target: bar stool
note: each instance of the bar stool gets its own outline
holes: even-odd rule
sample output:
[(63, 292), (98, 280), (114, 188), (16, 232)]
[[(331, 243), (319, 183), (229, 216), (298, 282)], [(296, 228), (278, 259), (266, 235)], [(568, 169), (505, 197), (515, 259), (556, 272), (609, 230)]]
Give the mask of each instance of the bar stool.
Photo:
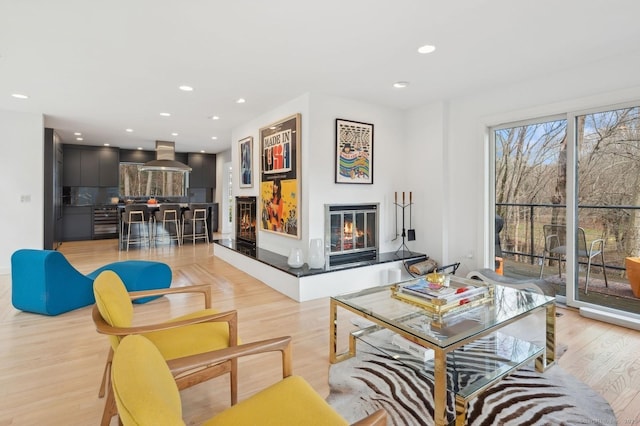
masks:
[[(184, 212), (182, 218), (182, 241), (184, 245), (184, 238), (192, 239), (194, 245), (197, 239), (204, 239), (209, 245), (209, 237), (207, 221), (208, 211), (208, 205), (193, 203), (189, 205), (189, 209)], [(185, 234), (185, 223), (190, 226), (191, 233)]]
[[(168, 242), (176, 241), (179, 247), (182, 243), (180, 225), (180, 204), (161, 204), (158, 211), (154, 213), (155, 222), (153, 227), (154, 231), (154, 243), (160, 241), (164, 241), (168, 239)], [(160, 235), (158, 235), (158, 226), (160, 223)], [(171, 225), (173, 225), (174, 231), (172, 234), (171, 230)]]
[[(121, 219), (121, 235), (125, 236), (124, 232), (126, 227), (126, 246), (128, 252), (130, 244), (145, 244), (150, 248), (150, 238), (148, 225), (148, 221), (150, 220), (148, 208), (146, 204), (131, 204), (126, 205)], [(134, 225), (137, 225), (137, 231), (132, 235), (132, 229)]]

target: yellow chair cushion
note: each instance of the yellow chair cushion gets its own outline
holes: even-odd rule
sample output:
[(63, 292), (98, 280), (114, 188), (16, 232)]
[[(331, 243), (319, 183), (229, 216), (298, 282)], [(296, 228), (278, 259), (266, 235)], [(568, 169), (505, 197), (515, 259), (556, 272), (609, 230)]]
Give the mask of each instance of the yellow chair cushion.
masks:
[[(229, 331), (227, 322), (210, 322), (185, 326), (179, 328), (145, 333), (144, 336), (154, 343), (165, 359), (169, 360), (186, 356), (225, 348), (229, 346)], [(212, 309), (207, 309), (179, 317), (175, 318), (168, 322), (205, 316), (217, 313), (217, 311)]]
[(113, 389), (119, 416), (124, 425), (183, 425), (180, 395), (174, 379), (161, 355), (150, 341), (142, 336), (133, 335), (124, 337), (114, 354), (111, 376)]
[(114, 272), (110, 270), (105, 270), (98, 275), (94, 281), (93, 288), (97, 307), (101, 315), (106, 322), (112, 326), (117, 327), (130, 327), (133, 319), (133, 307), (127, 290), (124, 284), (118, 275)]
[(231, 425), (236, 426), (271, 426), (294, 425), (306, 426), (327, 425), (348, 425), (347, 421), (340, 416), (301, 376), (291, 376), (226, 410), (203, 424), (207, 426)]

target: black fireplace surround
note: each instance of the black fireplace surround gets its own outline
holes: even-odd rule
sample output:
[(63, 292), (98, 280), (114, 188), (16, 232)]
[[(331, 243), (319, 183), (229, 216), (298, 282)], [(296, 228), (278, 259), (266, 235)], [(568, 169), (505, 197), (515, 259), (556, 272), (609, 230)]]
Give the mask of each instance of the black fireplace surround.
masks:
[(236, 199), (236, 240), (241, 243), (255, 247), (256, 243), (257, 230), (256, 227), (256, 217), (257, 211), (256, 204), (257, 200), (255, 196), (238, 196)]

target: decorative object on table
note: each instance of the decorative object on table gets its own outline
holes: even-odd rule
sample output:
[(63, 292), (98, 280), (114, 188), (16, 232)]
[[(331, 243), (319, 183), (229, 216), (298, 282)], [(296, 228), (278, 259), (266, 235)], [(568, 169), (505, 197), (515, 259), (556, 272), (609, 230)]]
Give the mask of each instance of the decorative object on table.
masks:
[(335, 178), (335, 183), (373, 184), (373, 144), (374, 128), (373, 124), (359, 122), (340, 119), (336, 119)]
[(434, 289), (438, 289), (444, 286), (447, 280), (445, 273), (439, 273), (437, 269), (432, 270), (434, 271), (424, 276), (429, 285), (429, 288)]
[(494, 287), (478, 282), (478, 286), (451, 282), (448, 286), (444, 284), (448, 276), (435, 272), (430, 274), (433, 281), (422, 278), (412, 280), (393, 285), (390, 288), (392, 297), (421, 308), (436, 315), (444, 316), (450, 314), (455, 314), (483, 304), (492, 301)]
[(240, 174), (239, 185), (240, 188), (246, 188), (253, 187), (253, 138), (250, 136), (239, 141)]
[[(402, 241), (400, 247), (396, 251), (396, 255), (400, 255), (403, 260), (406, 256), (410, 256), (413, 254), (406, 245), (405, 240), (407, 237), (405, 225), (405, 209), (413, 204), (412, 199), (412, 191), (409, 192), (409, 204), (406, 203), (406, 195), (404, 191), (402, 193), (402, 201), (400, 204), (398, 201), (398, 192), (394, 192), (394, 203), (396, 214), (395, 213), (396, 221), (396, 233), (395, 238), (391, 241), (395, 241), (401, 235)], [(402, 214), (402, 233), (398, 235), (397, 211), (400, 207)], [(408, 238), (409, 242), (415, 240), (415, 230), (411, 229), (412, 233), (412, 238)]]
[(302, 250), (299, 248), (292, 248), (289, 255), (287, 260), (287, 264), (292, 268), (299, 268), (303, 266), (304, 264), (304, 259)]
[[(129, 291), (167, 288), (171, 285), (172, 275), (169, 265), (159, 262), (136, 260), (121, 261), (108, 264), (86, 275), (82, 274), (69, 263), (62, 253), (52, 250), (20, 249), (13, 253), (11, 259), (12, 303), (15, 308), (23, 311), (47, 315), (57, 315), (95, 303), (92, 284), (95, 278), (104, 270), (112, 270), (119, 275)], [(152, 299), (148, 298), (137, 302), (141, 303)]]
[(325, 257), (323, 240), (319, 238), (315, 238), (310, 240), (308, 263), (309, 268), (316, 269), (324, 268), (325, 264)]
[(628, 279), (633, 293), (636, 298), (640, 298), (640, 257), (625, 257), (625, 266)]
[(301, 114), (295, 114), (280, 121), (260, 129), (261, 175), (260, 191), (261, 205), (260, 209), (261, 223), (260, 228), (261, 230), (295, 238), (301, 238), (300, 213), (300, 154)]
[[(357, 339), (356, 357), (330, 365), (329, 376), (330, 393), (326, 400), (351, 423), (364, 414), (383, 406), (389, 414), (388, 425), (422, 424), (434, 425), (433, 378), (424, 377), (433, 373), (424, 369), (425, 361), (409, 354), (404, 350), (393, 345), (391, 332), (385, 331), (376, 333), (389, 338), (380, 341), (376, 348)], [(481, 395), (469, 401), (467, 419), (470, 426), (486, 424), (520, 425), (526, 422), (537, 425), (588, 424), (597, 419), (603, 424), (617, 424), (615, 414), (606, 400), (595, 391), (563, 369), (559, 364), (540, 374), (528, 365), (503, 379), (498, 385), (490, 387)], [(450, 379), (457, 377), (460, 381), (489, 364), (486, 349), (494, 352), (497, 342), (493, 334), (483, 338), (465, 351), (455, 351), (460, 369), (451, 372)], [(455, 402), (452, 392), (447, 392), (447, 416), (453, 423), (455, 415)], [(558, 358), (566, 349), (566, 345), (558, 344), (557, 349)], [(423, 375), (416, 375), (417, 366), (422, 366)], [(521, 334), (530, 335), (530, 327)]]

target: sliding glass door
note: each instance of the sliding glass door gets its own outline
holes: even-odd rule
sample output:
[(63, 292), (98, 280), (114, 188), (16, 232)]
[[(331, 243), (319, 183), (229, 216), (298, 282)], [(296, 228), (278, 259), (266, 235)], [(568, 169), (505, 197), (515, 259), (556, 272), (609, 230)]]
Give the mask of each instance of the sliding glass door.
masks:
[(495, 253), (503, 262), (504, 275), (536, 277), (545, 272), (553, 280), (561, 294), (565, 294), (564, 278), (557, 268), (558, 262), (549, 261), (541, 262), (545, 244), (545, 225), (566, 223), (567, 141), (567, 120), (562, 118), (517, 123), (493, 129), (492, 135), (495, 146), (495, 242)]
[(565, 296), (568, 304), (578, 306), (595, 305), (618, 311), (640, 313), (640, 287), (635, 293), (629, 279), (635, 258), (640, 267), (640, 110), (636, 105), (577, 113), (568, 113), (560, 117), (510, 124), (490, 129), (494, 156), (496, 235), (495, 253), (503, 259), (505, 276), (542, 278), (556, 288), (557, 295)]
[(638, 258), (640, 251), (640, 111), (636, 106), (602, 110), (571, 116), (575, 125), (575, 140), (577, 179), (576, 195), (577, 200), (576, 221), (577, 225), (576, 278), (576, 300), (632, 312), (639, 312), (640, 300), (634, 295), (630, 284), (627, 258)]

